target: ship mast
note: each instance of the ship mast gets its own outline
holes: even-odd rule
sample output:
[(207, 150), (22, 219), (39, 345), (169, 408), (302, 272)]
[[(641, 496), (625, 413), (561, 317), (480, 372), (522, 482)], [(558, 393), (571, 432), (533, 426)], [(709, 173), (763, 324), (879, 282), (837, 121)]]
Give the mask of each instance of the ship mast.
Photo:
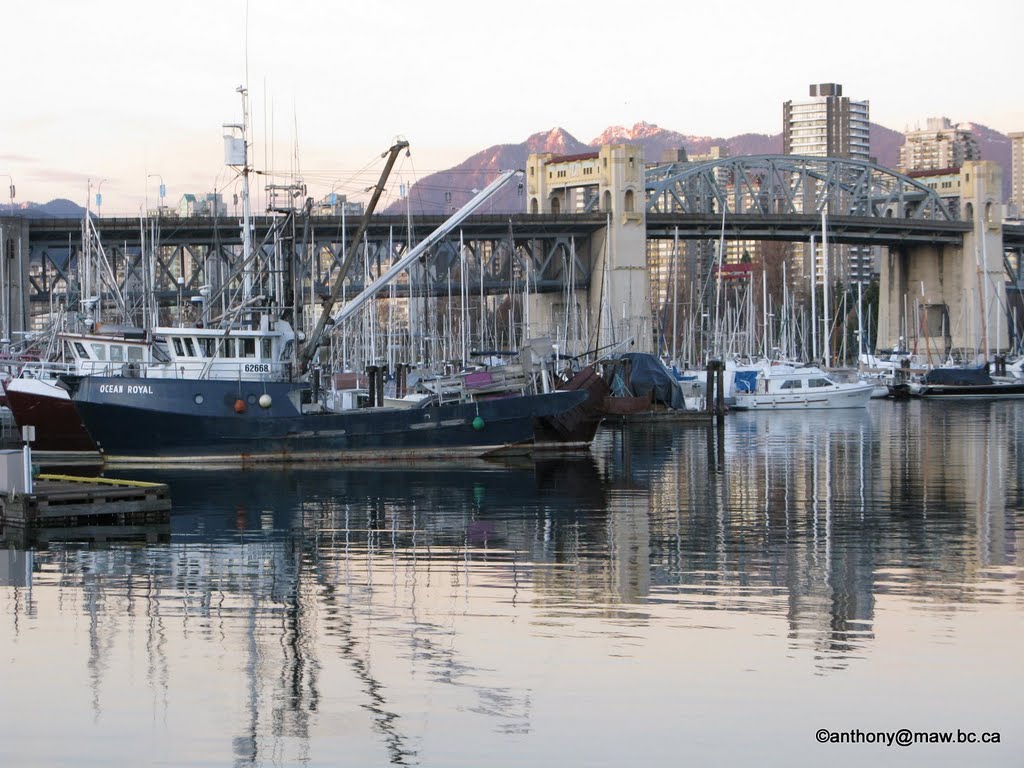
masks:
[[(253, 270), (250, 258), (252, 251), (252, 234), (249, 177), (251, 169), (248, 162), (248, 111), (247, 88), (241, 84), (236, 90), (242, 97), (243, 120), (241, 124), (234, 123), (224, 124), (223, 128), (239, 133), (241, 135), (229, 134), (224, 135), (225, 145), (225, 164), (240, 170), (242, 178), (243, 228), (242, 234), (243, 248), (242, 256), (243, 272), (243, 293), (241, 305), (246, 307), (252, 296), (253, 282)], [(217, 203), (215, 199), (213, 203), (216, 208)]]

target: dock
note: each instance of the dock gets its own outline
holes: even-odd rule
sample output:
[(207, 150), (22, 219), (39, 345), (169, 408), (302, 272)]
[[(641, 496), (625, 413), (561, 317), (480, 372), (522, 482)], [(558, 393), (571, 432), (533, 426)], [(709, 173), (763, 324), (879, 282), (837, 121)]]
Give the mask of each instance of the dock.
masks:
[[(42, 531), (81, 529), (92, 530), (108, 526), (123, 532), (137, 529), (144, 532), (154, 526), (169, 525), (171, 505), (169, 487), (165, 484), (126, 480), (53, 474), (41, 474), (34, 478), (32, 492), (13, 491), (0, 497), (0, 523), (9, 534), (13, 529), (30, 530), (37, 535)], [(103, 535), (96, 532), (91, 538)]]

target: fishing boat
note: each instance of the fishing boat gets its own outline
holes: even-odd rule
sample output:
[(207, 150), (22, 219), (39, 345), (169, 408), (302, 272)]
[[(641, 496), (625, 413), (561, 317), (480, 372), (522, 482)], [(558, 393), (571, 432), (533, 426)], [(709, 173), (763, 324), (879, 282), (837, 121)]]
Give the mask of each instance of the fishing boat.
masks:
[[(328, 372), (317, 361), (317, 351), (327, 331), (340, 325), (518, 174), (507, 170), (336, 312), (347, 274), (396, 158), (409, 144), (399, 140), (385, 154), (386, 163), (329, 294), (321, 303), (319, 318), (307, 338), (296, 335), (288, 322), (298, 311), (286, 297), (295, 275), (282, 279), (290, 264), (277, 262), (258, 269), (253, 264), (263, 257), (275, 258), (280, 248), (253, 249), (250, 237), (247, 157), (230, 155), (243, 178), (243, 252), (246, 271), (236, 283), (245, 288), (232, 313), (215, 329), (172, 329), (162, 334), (169, 359), (165, 364), (127, 368), (118, 375), (68, 375), (61, 378), (78, 414), (107, 462), (188, 462), (192, 463), (333, 460), (355, 457), (374, 459), (440, 459), (588, 448), (601, 418), (594, 405), (607, 393), (598, 374), (585, 369), (559, 387), (552, 384), (563, 373), (549, 368), (558, 355), (530, 361), (528, 384), (513, 390), (480, 386), (479, 376), (458, 389), (466, 394), (450, 399), (434, 396), (375, 402), (369, 408), (357, 398), (333, 398), (331, 407), (319, 383)], [(233, 353), (239, 366), (225, 368), (222, 363)]]
[(290, 368), (291, 346), (296, 338), (291, 326), (282, 319), (272, 323), (264, 316), (259, 327), (229, 330), (186, 326), (155, 327), (149, 331), (136, 328), (105, 328), (101, 334), (58, 333), (56, 337), (61, 350), (60, 359), (26, 363), (7, 387), (9, 405), (18, 426), (32, 425), (37, 428), (33, 447), (36, 451), (68, 453), (96, 453), (97, 447), (72, 403), (67, 388), (60, 385), (61, 376), (88, 376), (167, 379), (287, 380)]
[[(854, 408), (865, 407), (876, 385), (869, 382), (838, 382), (820, 368), (811, 366), (799, 366), (782, 363), (767, 363), (762, 366), (753, 380), (738, 380), (733, 408), (740, 410), (790, 410)], [(745, 381), (747, 386), (740, 386)]]
[(439, 404), (426, 400), (409, 407), (388, 406), (332, 411), (323, 406), (308, 383), (283, 381), (155, 379), (93, 376), (70, 376), (63, 378), (79, 414), (108, 462), (145, 461), (203, 463), (283, 462), (353, 458), (402, 460), (476, 457), (500, 454), (588, 448), (596, 430), (596, 422), (584, 407), (590, 396), (585, 388)]
[(944, 367), (931, 369), (921, 379), (908, 383), (909, 394), (914, 397), (957, 400), (965, 399), (982, 400), (1024, 398), (1024, 382), (1010, 377), (995, 378), (991, 376), (988, 363), (981, 366), (969, 367)]

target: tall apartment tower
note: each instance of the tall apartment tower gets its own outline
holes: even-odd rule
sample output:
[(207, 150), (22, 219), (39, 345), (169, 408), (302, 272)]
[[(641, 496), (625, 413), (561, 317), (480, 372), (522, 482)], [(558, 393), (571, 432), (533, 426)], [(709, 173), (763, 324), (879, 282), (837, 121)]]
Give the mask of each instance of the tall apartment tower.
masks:
[(783, 129), (784, 153), (794, 155), (840, 157), (868, 160), (870, 152), (869, 119), (869, 101), (854, 101), (842, 94), (842, 85), (834, 83), (810, 84), (810, 98), (802, 101), (788, 101), (783, 104)]
[(905, 132), (905, 143), (900, 148), (899, 170), (904, 172), (925, 170), (958, 169), (967, 161), (980, 160), (980, 153), (977, 141), (969, 130), (953, 125), (947, 117), (927, 119), (925, 129)]
[(1024, 218), (1024, 132), (1009, 133), (1011, 141), (1011, 192), (1010, 203), (1013, 215), (1019, 218)]
[[(834, 82), (809, 85), (809, 99), (783, 102), (783, 154), (819, 157), (833, 157), (870, 160), (869, 101), (855, 101), (843, 95), (843, 86)], [(830, 280), (840, 279), (846, 282), (868, 282), (872, 279), (874, 258), (871, 247), (841, 247), (830, 249)], [(816, 255), (812, 259), (809, 246), (804, 249), (803, 264), (793, 265), (801, 268), (804, 274), (815, 274), (815, 284), (821, 285), (825, 276), (823, 257), (819, 247)]]

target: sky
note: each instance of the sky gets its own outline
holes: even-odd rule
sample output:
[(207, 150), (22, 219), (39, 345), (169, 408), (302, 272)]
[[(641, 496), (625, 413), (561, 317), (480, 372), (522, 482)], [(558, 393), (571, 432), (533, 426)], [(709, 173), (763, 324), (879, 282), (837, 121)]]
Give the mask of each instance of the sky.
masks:
[(241, 85), (247, 85), (252, 163), (259, 184), (303, 181), (314, 199), (336, 192), (358, 198), (379, 174), (381, 154), (400, 136), (412, 144), (393, 174), (394, 188), (458, 163), (490, 145), (521, 142), (531, 134), (558, 126), (587, 143), (608, 127), (645, 121), (688, 135), (727, 137), (742, 133), (779, 133), (783, 101), (807, 97), (809, 83), (839, 82), (848, 97), (870, 101), (871, 121), (902, 131), (936, 115), (983, 124), (1003, 133), (1024, 130), (1024, 105), (1019, 38), (1024, 16), (1020, 0), (992, 0), (978, 7), (942, 0), (929, 3), (860, 2), (855, 6), (800, 0), (774, 3), (740, 0), (727, 4), (652, 0), (632, 5), (604, 0), (500, 3), (457, 0), (374, 0), (360, 3), (331, 0), (185, 0), (160, 4), (146, 0), (20, 0), (5, 9), (0, 95), (0, 193), (13, 180), (18, 203), (64, 197), (97, 210), (103, 215), (136, 215), (157, 203), (161, 182), (171, 206), (185, 193), (224, 192), (229, 204), (240, 182), (224, 164), (222, 124), (242, 122)]

